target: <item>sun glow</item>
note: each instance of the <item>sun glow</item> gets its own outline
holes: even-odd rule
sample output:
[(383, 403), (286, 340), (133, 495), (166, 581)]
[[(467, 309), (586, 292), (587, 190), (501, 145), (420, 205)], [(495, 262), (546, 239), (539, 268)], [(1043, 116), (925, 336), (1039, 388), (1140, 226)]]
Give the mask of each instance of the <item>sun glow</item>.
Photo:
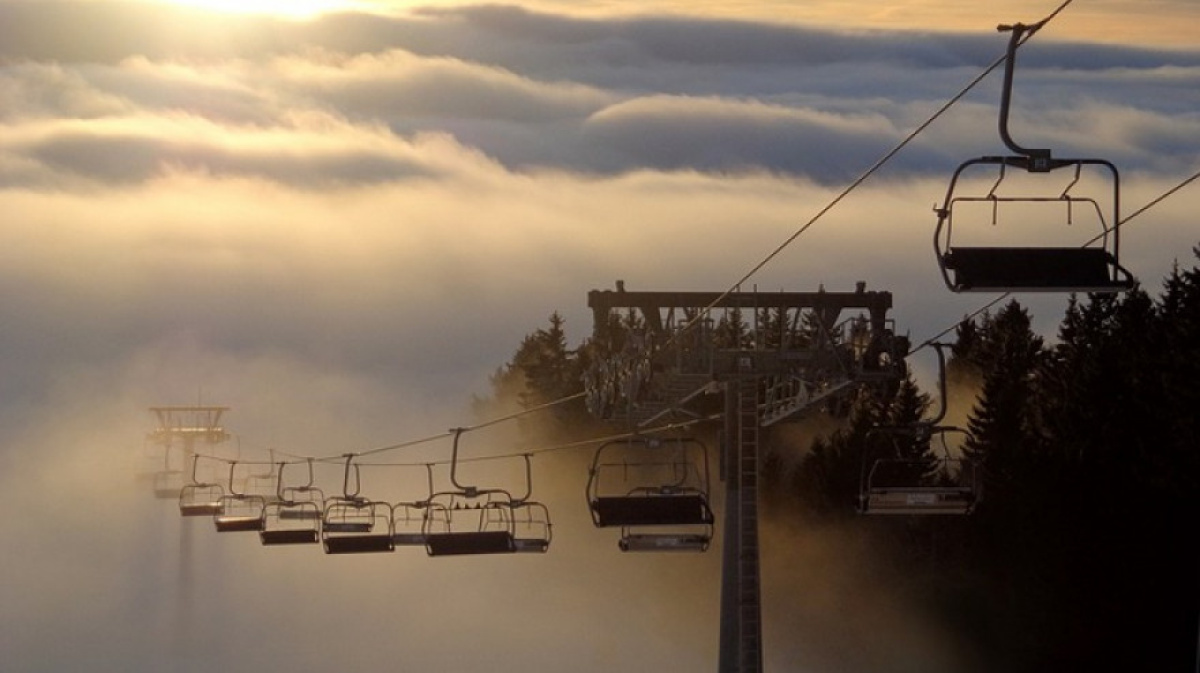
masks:
[(323, 13), (359, 9), (364, 3), (357, 0), (161, 0), (170, 4), (226, 13), (253, 14), (268, 15), (296, 19), (310, 18)]

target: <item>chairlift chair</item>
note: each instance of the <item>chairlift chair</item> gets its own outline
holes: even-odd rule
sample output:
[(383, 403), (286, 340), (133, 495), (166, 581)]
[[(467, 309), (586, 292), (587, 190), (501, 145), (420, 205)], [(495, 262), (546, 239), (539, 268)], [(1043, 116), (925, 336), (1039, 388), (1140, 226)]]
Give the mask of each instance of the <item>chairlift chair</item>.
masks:
[(530, 454), (524, 454), (526, 482), (525, 494), (511, 502), (508, 514), (511, 518), (516, 551), (526, 553), (544, 553), (548, 551), (552, 538), (552, 524), (548, 507), (544, 503), (532, 501), (532, 463)]
[(392, 512), (393, 531), (392, 532), (394, 546), (422, 546), (426, 545), (425, 522), (428, 512), (428, 502), (405, 502), (393, 505)]
[(274, 451), (272, 450), (271, 461), (268, 465), (267, 471), (259, 473), (250, 473), (245, 476), (243, 491), (249, 495), (258, 495), (263, 497), (268, 503), (279, 500), (279, 473), (273, 468), (276, 464), (274, 460)]
[(938, 438), (942, 446), (942, 456), (933, 458), (881, 458), (874, 461), (864, 480), (860, 497), (860, 510), (862, 514), (881, 515), (966, 515), (971, 513), (980, 498), (977, 464), (969, 459), (951, 457), (946, 439), (948, 433), (966, 433), (958, 427), (930, 425), (919, 429), (893, 429), (886, 431), (896, 436)]
[[(933, 515), (940, 514), (961, 515), (970, 514), (977, 500), (976, 468), (972, 460), (942, 458), (921, 464), (917, 461), (889, 459), (875, 461), (868, 476), (862, 507), (863, 514), (884, 515)], [(925, 475), (914, 479), (914, 473)]]
[(180, 470), (163, 470), (154, 474), (153, 479), (153, 491), (155, 498), (163, 500), (178, 500), (182, 488), (185, 484), (184, 472)]
[(430, 501), (423, 531), (427, 553), (431, 556), (471, 555), (509, 553), (517, 551), (514, 522), (511, 515), (512, 499), (507, 493), (498, 489), (488, 489), (472, 493), (457, 491), (435, 493)]
[(513, 520), (515, 551), (525, 553), (544, 553), (548, 551), (552, 537), (552, 526), (548, 508), (543, 503), (526, 501), (512, 504), (510, 513)]
[[(978, 498), (979, 493), (975, 463), (971, 460), (951, 457), (946, 435), (952, 433), (966, 433), (958, 427), (939, 425), (947, 413), (947, 396), (945, 343), (931, 343), (937, 355), (939, 395), (939, 406), (936, 416), (907, 425), (874, 428), (867, 434), (891, 438), (894, 455), (871, 458), (864, 454), (858, 508), (861, 514), (970, 514)], [(935, 437), (939, 440), (942, 452), (940, 457), (904, 455), (899, 449), (899, 442), (905, 439), (925, 446)]]
[(320, 541), (320, 523), (323, 511), (321, 505), (314, 501), (281, 501), (267, 503), (264, 512), (263, 527), (259, 534), (263, 546), (299, 544), (314, 544)]
[(392, 507), (392, 533), (394, 546), (424, 547), (426, 543), (425, 529), (427, 516), (429, 516), (429, 500), (433, 493), (432, 465), (426, 464), (428, 487), (428, 492), (425, 499), (406, 502), (395, 503)]
[(388, 503), (372, 501), (359, 497), (334, 497), (326, 506), (321, 523), (321, 534), (326, 554), (390, 552), (394, 549), (391, 527), (391, 507)]
[(264, 526), (260, 534), (263, 545), (314, 544), (320, 541), (320, 526), (324, 511), (325, 499), (323, 491), (314, 485), (313, 460), (308, 459), (308, 480), (305, 484), (286, 486), (283, 476), (286, 463), (280, 462), (275, 481), (277, 489), (276, 498), (268, 500), (264, 515)]
[[(352, 464), (353, 454), (347, 454), (346, 467), (343, 495), (329, 499), (326, 504), (321, 521), (321, 536), (325, 552), (329, 554), (343, 554), (389, 552), (393, 551), (391, 522), (392, 510), (390, 504), (367, 499), (359, 495), (361, 481), (358, 464)], [(348, 485), (352, 466), (355, 479), (353, 492)]]
[(213, 515), (214, 524), (218, 532), (259, 532), (263, 530), (265, 519), (266, 498), (261, 495), (237, 491), (234, 487), (237, 462), (233, 460), (230, 464), (229, 493), (220, 497), (220, 512)]
[(265, 523), (265, 516), (266, 500), (262, 496), (242, 493), (227, 494), (221, 498), (221, 512), (213, 517), (217, 532), (259, 532), (263, 530)]
[(286, 463), (280, 461), (275, 481), (277, 490), (276, 498), (267, 502), (264, 514), (264, 525), (259, 537), (264, 545), (314, 544), (320, 541), (320, 523), (324, 512), (325, 498), (323, 492), (314, 485), (313, 460), (308, 459), (308, 481), (301, 485), (286, 486), (283, 476)]
[[(427, 553), (431, 556), (469, 555), (513, 553), (519, 551), (537, 551), (536, 546), (549, 544), (549, 514), (542, 506), (534, 507), (528, 499), (532, 489), (531, 463), (528, 455), (524, 455), (526, 470), (526, 490), (523, 498), (514, 498), (508, 490), (497, 488), (481, 488), (460, 483), (457, 476), (460, 438), (465, 429), (455, 428), (450, 473), (450, 482), (453, 488), (431, 495), (424, 528)], [(518, 527), (518, 514), (523, 515), (521, 521), (532, 522), (535, 514), (546, 522), (541, 537), (534, 538), (531, 524)], [(518, 537), (519, 529), (523, 537)]]
[(222, 498), (225, 494), (224, 486), (217, 483), (198, 480), (197, 471), (200, 455), (194, 455), (192, 463), (191, 480), (180, 488), (177, 496), (181, 515), (186, 517), (213, 516), (223, 512)]
[(707, 450), (702, 443), (692, 439), (655, 440), (641, 437), (605, 442), (597, 449), (589, 473), (587, 498), (594, 525), (598, 527), (618, 527), (622, 530), (619, 546), (623, 551), (655, 551), (678, 550), (703, 551), (711, 540), (714, 517), (708, 502), (709, 474)]
[[(943, 205), (937, 209), (938, 221), (934, 242), (940, 269), (947, 287), (955, 292), (990, 291), (1067, 292), (1123, 292), (1133, 287), (1135, 279), (1118, 261), (1119, 180), (1116, 168), (1109, 162), (1097, 159), (1053, 159), (1053, 168), (1074, 168), (1076, 175), (1070, 185), (1075, 185), (1084, 166), (1100, 166), (1110, 171), (1112, 188), (1111, 201), (1104, 205), (1094, 198), (1070, 195), (1069, 189), (1058, 196), (999, 196), (995, 190), (1004, 179), (1007, 166), (1028, 164), (1022, 157), (983, 157), (965, 162), (955, 171)], [(971, 204), (981, 204), (990, 210), (998, 221), (1001, 212), (1035, 204), (1040, 212), (1061, 206), (1064, 225), (1070, 225), (1080, 208), (1091, 215), (1100, 230), (1091, 243), (1077, 247), (965, 245), (961, 242), (964, 227), (977, 229), (983, 224), (976, 218), (959, 218), (957, 229), (955, 216)], [(978, 166), (997, 166), (998, 177), (990, 193), (963, 195), (958, 185), (961, 175)], [(996, 227), (1004, 227), (1002, 223), (992, 222)]]
[[(947, 287), (954, 292), (990, 291), (1079, 292), (1122, 292), (1132, 288), (1136, 281), (1120, 263), (1120, 179), (1116, 167), (1108, 160), (1052, 158), (1050, 149), (1027, 149), (1014, 142), (1008, 130), (1008, 117), (1017, 49), (1023, 36), (1037, 30), (1041, 24), (1030, 26), (1018, 24), (1014, 26), (1001, 26), (1001, 30), (1011, 30), (1000, 113), (999, 129), (1002, 140), (1017, 156), (987, 156), (963, 162), (954, 173), (943, 204), (935, 209), (938, 221), (934, 236), (934, 246), (940, 270)], [(955, 211), (970, 203), (984, 203), (992, 208), (994, 225), (1000, 210), (1014, 204), (1046, 204), (1055, 202), (1065, 205), (1066, 225), (1071, 223), (1073, 209), (1081, 205), (1095, 213), (1101, 231), (1090, 241), (1077, 247), (1059, 247), (1040, 245), (993, 245), (962, 244), (961, 230), (956, 233)], [(1073, 168), (1075, 178), (1057, 195), (1000, 196), (997, 189), (1010, 167), (1032, 174), (1046, 174)], [(958, 189), (960, 176), (978, 166), (996, 167), (998, 174), (990, 192), (963, 196)], [(1097, 168), (1107, 174), (1112, 193), (1100, 199), (1070, 194), (1085, 169)], [(958, 222), (958, 229), (978, 227), (978, 223)]]
[(147, 471), (138, 474), (138, 481), (149, 482), (154, 498), (168, 500), (178, 500), (181, 488), (187, 483), (186, 460), (182, 447), (160, 442), (151, 443), (148, 441), (144, 448)]
[(707, 531), (698, 533), (681, 533), (677, 531), (656, 533), (652, 532), (636, 532), (632, 529), (623, 529), (618, 545), (622, 552), (701, 552), (706, 551), (710, 544), (712, 536), (711, 525)]

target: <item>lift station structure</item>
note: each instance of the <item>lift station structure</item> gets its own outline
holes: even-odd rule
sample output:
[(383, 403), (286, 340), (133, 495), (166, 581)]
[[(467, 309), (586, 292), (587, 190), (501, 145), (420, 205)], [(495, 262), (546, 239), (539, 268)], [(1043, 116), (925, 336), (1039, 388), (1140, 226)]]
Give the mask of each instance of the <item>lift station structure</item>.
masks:
[[(803, 411), (838, 401), (859, 386), (897, 380), (909, 343), (896, 336), (888, 312), (893, 305), (890, 292), (868, 291), (861, 281), (853, 292), (664, 292), (627, 292), (619, 281), (616, 290), (592, 291), (587, 295), (594, 319), (592, 343), (597, 354), (585, 379), (589, 410), (599, 418), (623, 425), (635, 438), (639, 432), (719, 415), (723, 420), (720, 465), (725, 487), (719, 673), (761, 673), (763, 667), (759, 529), (760, 428), (796, 420)], [(680, 489), (667, 485), (658, 490), (642, 488), (648, 494), (678, 498)], [(671, 523), (665, 519), (645, 523)]]
[(175, 500), (180, 497), (181, 488), (190, 481), (195, 481), (195, 459), (197, 447), (202, 446), (211, 448), (227, 442), (232, 437), (221, 425), (221, 416), (228, 411), (229, 407), (196, 405), (192, 406), (157, 406), (148, 408), (158, 422), (155, 428), (146, 434), (146, 441), (156, 459), (161, 458), (160, 466), (152, 476), (156, 498)]

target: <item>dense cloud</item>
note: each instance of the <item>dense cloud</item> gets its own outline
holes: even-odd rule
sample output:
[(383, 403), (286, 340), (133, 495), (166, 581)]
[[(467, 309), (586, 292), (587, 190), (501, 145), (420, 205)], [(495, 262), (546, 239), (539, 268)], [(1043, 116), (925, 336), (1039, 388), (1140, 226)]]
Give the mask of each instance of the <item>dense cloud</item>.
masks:
[[(223, 20), (157, 7), (167, 29), (145, 18), (144, 9), (103, 4), (3, 4), (3, 88), (17, 104), (1, 113), (16, 137), (37, 118), (190, 115), (233, 126), (288, 126), (295, 114), (314, 111), (343, 117), (349, 124), (384, 125), (403, 138), (422, 132), (448, 133), (511, 168), (616, 173), (643, 168), (718, 171), (767, 170), (838, 183), (862, 170), (1002, 52), (1004, 38), (944, 33), (832, 31), (740, 21), (673, 18), (580, 19), (497, 6), (420, 11), (411, 18), (340, 14), (304, 24), (250, 19), (221, 39), (207, 39), (204, 30), (223, 31)], [(1094, 120), (1114, 115), (1139, 120), (1116, 144), (1092, 149), (1115, 152), (1128, 167), (1178, 172), (1197, 151), (1195, 125), (1200, 55), (1186, 52), (1053, 42), (1041, 37), (1023, 51), (1013, 124), (1031, 138), (1052, 140), (1068, 154), (1090, 149)], [(152, 178), (156, 163), (204, 168), (218, 174), (256, 175), (301, 186), (327, 181), (355, 183), (425, 175), (419, 166), (369, 152), (297, 157), (260, 148), (210, 147), (182, 132), (178, 138), (147, 137), (136, 132), (114, 139), (132, 148), (119, 163), (103, 167), (94, 157), (112, 155), (102, 126), (90, 140), (83, 127), (8, 149), (4, 174), (10, 183), (35, 184), (45, 176), (23, 176), (13, 164), (121, 181)], [(956, 139), (937, 126), (896, 162), (906, 171), (941, 172), (954, 163)], [(993, 152), (997, 76), (968, 99), (978, 106), (970, 118), (970, 151)], [(55, 43), (50, 37), (72, 11), (71, 27), (94, 21), (121, 28)], [(162, 35), (183, 22), (201, 27), (190, 39), (166, 40)]]

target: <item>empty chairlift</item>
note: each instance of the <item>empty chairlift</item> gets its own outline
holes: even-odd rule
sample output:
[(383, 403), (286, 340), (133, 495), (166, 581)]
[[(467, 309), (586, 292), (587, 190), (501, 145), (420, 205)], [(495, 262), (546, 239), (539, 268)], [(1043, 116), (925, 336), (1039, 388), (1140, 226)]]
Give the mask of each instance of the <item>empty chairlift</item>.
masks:
[(526, 490), (522, 496), (512, 501), (506, 515), (511, 517), (515, 551), (525, 553), (545, 553), (549, 548), (552, 537), (552, 525), (548, 508), (543, 503), (532, 501), (532, 471), (531, 456), (527, 453), (523, 457), (525, 464)]
[(866, 477), (861, 499), (861, 513), (876, 515), (962, 515), (971, 513), (978, 500), (978, 476), (974, 461), (950, 457), (946, 437), (947, 433), (965, 433), (959, 428), (935, 426), (927, 429), (929, 433), (894, 431), (895, 436), (927, 442), (933, 441), (941, 444), (942, 456), (918, 458), (886, 458), (874, 460)]
[(426, 537), (424, 532), (429, 505), (428, 501), (400, 502), (392, 506), (393, 533), (392, 531), (393, 542), (395, 546), (412, 546), (423, 547), (426, 543)]
[[(349, 453), (346, 457), (346, 466), (343, 495), (331, 498), (326, 502), (321, 522), (321, 534), (325, 552), (329, 554), (341, 554), (391, 552), (394, 548), (391, 525), (392, 508), (388, 503), (369, 500), (359, 495), (361, 482), (358, 465), (352, 463), (354, 455)], [(355, 476), (354, 489), (350, 489), (350, 474)]]
[(182, 486), (177, 494), (180, 513), (184, 517), (212, 516), (220, 514), (223, 510), (222, 498), (225, 494), (224, 488), (221, 484), (201, 478), (198, 471), (200, 456), (195, 454), (192, 458), (192, 467), (190, 481)]
[(274, 460), (274, 450), (271, 454), (271, 462), (265, 464), (267, 469), (262, 472), (249, 472), (243, 481), (243, 492), (249, 495), (259, 495), (268, 503), (278, 500), (279, 496), (279, 474), (275, 468), (277, 464)]
[(285, 462), (279, 463), (276, 475), (277, 497), (265, 505), (264, 524), (260, 536), (263, 545), (315, 544), (320, 541), (320, 525), (324, 509), (324, 493), (314, 485), (312, 459), (307, 462), (308, 472), (308, 482), (301, 485), (285, 486), (284, 475)]
[(512, 508), (514, 501), (510, 493), (502, 489), (462, 485), (457, 478), (459, 442), (463, 428), (454, 429), (454, 435), (450, 473), (452, 489), (431, 494), (424, 529), (427, 554), (434, 556), (470, 555), (512, 553), (517, 550)]
[(515, 529), (511, 514), (513, 502), (508, 493), (498, 489), (436, 492), (429, 503), (424, 530), (426, 551), (431, 556), (471, 555), (509, 553), (517, 551)]
[(154, 455), (153, 460), (158, 464), (157, 468), (148, 473), (155, 499), (178, 500), (182, 487), (187, 483), (186, 460), (183, 447), (167, 444), (150, 445), (150, 451), (161, 445), (162, 451), (161, 455)]
[(940, 399), (939, 411), (934, 418), (907, 425), (875, 428), (867, 436), (881, 440), (884, 455), (864, 456), (858, 507), (861, 514), (888, 515), (970, 514), (979, 499), (980, 492), (976, 465), (972, 460), (952, 457), (947, 435), (967, 433), (958, 427), (938, 425), (946, 413), (946, 385), (944, 344), (934, 344), (938, 355)]
[(392, 506), (392, 535), (394, 547), (424, 547), (426, 543), (425, 529), (426, 525), (426, 519), (429, 514), (429, 503), (433, 493), (432, 465), (425, 466), (427, 477), (428, 490), (424, 499), (397, 503)]
[(635, 437), (606, 443), (596, 451), (589, 473), (587, 498), (594, 525), (598, 527), (617, 527), (622, 531), (618, 546), (624, 551), (704, 551), (711, 541), (714, 518), (709, 503), (709, 474), (707, 448), (695, 439), (656, 439)]
[(512, 504), (511, 515), (513, 520), (514, 540), (515, 551), (525, 553), (544, 553), (548, 551), (552, 537), (552, 526), (548, 508), (542, 502), (522, 501)]
[(218, 532), (259, 532), (263, 530), (265, 518), (266, 498), (258, 494), (252, 494), (235, 490), (235, 473), (238, 461), (231, 461), (229, 471), (229, 492), (220, 498), (220, 511), (213, 516), (214, 524)]
[[(1026, 149), (1013, 141), (1007, 129), (1016, 51), (1022, 37), (1041, 25), (1002, 27), (1011, 30), (1000, 114), (999, 135), (1016, 156), (987, 156), (963, 162), (954, 173), (943, 204), (935, 209), (938, 219), (933, 245), (946, 286), (953, 291), (1121, 292), (1131, 289), (1136, 281), (1120, 263), (1120, 179), (1115, 165), (1103, 159), (1068, 159), (1052, 157), (1049, 149)], [(1029, 174), (1015, 193), (1000, 190), (1010, 167)], [(1093, 228), (1069, 240), (1060, 234), (1077, 220), (1088, 221)], [(959, 181), (961, 177), (981, 177), (992, 182), (988, 191), (974, 191)], [(1054, 187), (1047, 186), (1059, 172), (1068, 174)]]

